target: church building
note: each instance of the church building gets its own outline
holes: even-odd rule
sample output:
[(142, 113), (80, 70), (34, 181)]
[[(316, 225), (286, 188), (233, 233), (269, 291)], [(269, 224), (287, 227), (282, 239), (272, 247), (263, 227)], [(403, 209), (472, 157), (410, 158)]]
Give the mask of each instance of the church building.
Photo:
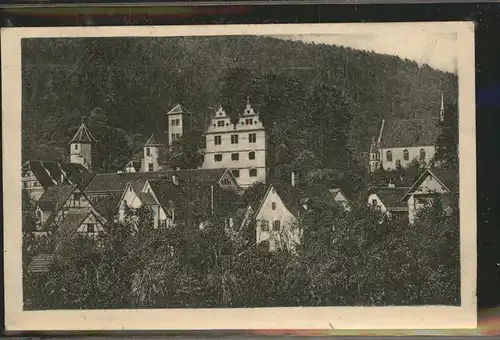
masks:
[(383, 119), (377, 139), (373, 138), (370, 147), (370, 161), (369, 159), (370, 172), (374, 172), (378, 169), (382, 168), (385, 170), (394, 170), (400, 167), (404, 168), (409, 166), (412, 162), (416, 161), (425, 166), (434, 158), (436, 151), (436, 144), (440, 131), (439, 122), (444, 119), (444, 102), (442, 95), (440, 113), (439, 117), (403, 119)]
[(222, 107), (217, 110), (206, 132), (206, 147), (203, 168), (207, 169), (222, 168), (230, 168), (240, 187), (247, 187), (257, 182), (266, 182), (266, 141), (265, 130), (263, 125), (259, 118), (259, 114), (253, 109), (247, 97), (247, 103), (243, 112), (239, 114), (237, 123), (233, 123)]

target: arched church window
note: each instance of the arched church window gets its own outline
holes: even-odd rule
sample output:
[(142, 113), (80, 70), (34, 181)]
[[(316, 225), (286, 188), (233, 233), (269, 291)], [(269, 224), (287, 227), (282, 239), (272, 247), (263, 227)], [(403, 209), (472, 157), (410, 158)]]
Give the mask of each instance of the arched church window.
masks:
[(386, 158), (388, 162), (391, 162), (392, 160), (392, 153), (389, 149), (386, 153)]
[(425, 160), (426, 158), (426, 153), (424, 149), (421, 149), (420, 152), (420, 160)]
[(406, 148), (403, 152), (403, 158), (405, 161), (409, 160), (409, 153), (407, 149)]

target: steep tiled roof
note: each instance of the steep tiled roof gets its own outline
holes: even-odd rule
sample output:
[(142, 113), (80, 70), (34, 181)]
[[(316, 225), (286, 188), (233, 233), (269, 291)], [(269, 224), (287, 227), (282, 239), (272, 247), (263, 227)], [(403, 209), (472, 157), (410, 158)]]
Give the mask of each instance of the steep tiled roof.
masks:
[(180, 114), (192, 114), (187, 109), (180, 104), (178, 104), (168, 112), (167, 115)]
[(162, 144), (159, 139), (156, 133), (152, 133), (148, 140), (146, 142), (144, 146), (161, 146)]
[[(143, 180), (162, 180), (171, 181), (174, 170), (169, 170), (167, 171), (150, 172), (128, 173), (105, 173), (97, 174), (89, 184), (85, 190), (85, 193), (122, 191), (124, 190), (128, 182), (142, 179)], [(208, 179), (209, 183), (218, 183), (222, 176), (226, 171), (226, 169), (188, 169), (184, 170), (177, 170), (175, 171), (180, 181), (185, 181), (202, 176)]]
[(95, 138), (85, 125), (85, 124), (82, 123), (70, 143), (93, 143), (98, 141)]
[(116, 193), (109, 193), (108, 195), (100, 199), (94, 204), (93, 205), (98, 212), (103, 216), (105, 217), (109, 217), (113, 216), (117, 213), (119, 204), (120, 196)]
[(28, 266), (27, 271), (31, 273), (43, 273), (48, 272), (51, 264), (55, 259), (57, 255), (51, 254), (39, 254), (35, 256), (34, 257), (32, 261)]
[[(154, 194), (163, 208), (168, 208), (172, 202), (174, 204), (178, 213), (184, 214), (193, 213), (188, 211), (191, 207), (187, 204), (192, 201), (193, 195), (197, 198), (198, 205), (196, 208), (196, 214), (206, 214), (210, 213), (212, 208), (211, 204), (212, 200), (212, 189), (210, 184), (201, 185), (196, 182), (188, 181), (176, 185), (169, 181), (149, 181)], [(230, 212), (234, 211), (232, 205), (226, 202), (232, 202), (235, 206), (238, 202), (238, 198), (237, 194), (214, 185), (213, 188), (214, 214), (219, 215), (226, 215)], [(219, 204), (219, 202), (224, 202), (224, 204)]]
[(439, 119), (431, 118), (419, 119), (398, 119), (386, 121), (382, 134), (381, 143), (380, 148), (407, 147), (430, 146), (435, 145), (440, 132), (440, 129), (438, 125)]
[(157, 204), (154, 198), (151, 194), (147, 193), (139, 193), (138, 196), (139, 200), (145, 205), (157, 205)]
[(63, 242), (72, 238), (76, 233), (78, 229), (89, 215), (91, 213), (91, 209), (77, 209), (79, 210), (69, 211), (60, 225), (57, 232), (58, 236), (58, 243)]
[(63, 184), (83, 184), (89, 175), (88, 170), (80, 164), (62, 162), (44, 161), (37, 161), (33, 160), (25, 163), (22, 168), (22, 171), (31, 171), (43, 187), (46, 188), (57, 184), (61, 184), (61, 176), (64, 180)]
[(42, 210), (47, 210), (56, 211), (64, 204), (71, 194), (77, 187), (76, 185), (58, 185), (56, 186), (52, 186), (46, 189), (40, 198), (38, 202), (39, 205)]
[(412, 192), (417, 189), (417, 188), (427, 176), (425, 175), (429, 174), (434, 177), (439, 181), (452, 193), (459, 193), (459, 176), (458, 171), (448, 170), (450, 169), (436, 168), (426, 169), (422, 174), (415, 182), (412, 187), (407, 189), (406, 195), (402, 199), (408, 198), (410, 192)]
[(370, 189), (370, 192), (375, 193), (383, 203), (387, 209), (396, 208), (407, 208), (406, 202), (403, 202), (402, 199), (408, 190), (408, 187), (393, 187), (395, 188), (387, 187), (375, 187)]
[(285, 205), (294, 215), (303, 209), (303, 205), (307, 204), (308, 207), (313, 208), (319, 202), (325, 203), (332, 207), (338, 207), (338, 203), (334, 199), (331, 193), (327, 190), (320, 186), (313, 185), (309, 186), (300, 186), (294, 187), (286, 183), (273, 183), (272, 185)]
[(458, 193), (459, 191), (459, 174), (457, 170), (452, 170), (441, 168), (435, 168), (428, 170), (435, 175), (437, 179), (443, 183), (452, 193)]

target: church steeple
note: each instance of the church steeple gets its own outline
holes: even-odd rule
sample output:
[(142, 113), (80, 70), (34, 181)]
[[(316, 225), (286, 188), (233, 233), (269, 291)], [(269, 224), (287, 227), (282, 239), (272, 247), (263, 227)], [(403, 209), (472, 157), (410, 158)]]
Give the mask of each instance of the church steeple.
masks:
[(82, 122), (79, 128), (70, 142), (70, 162), (72, 163), (81, 164), (91, 172), (94, 161), (95, 155), (95, 145), (97, 142), (96, 138), (93, 135), (83, 122), (82, 118)]

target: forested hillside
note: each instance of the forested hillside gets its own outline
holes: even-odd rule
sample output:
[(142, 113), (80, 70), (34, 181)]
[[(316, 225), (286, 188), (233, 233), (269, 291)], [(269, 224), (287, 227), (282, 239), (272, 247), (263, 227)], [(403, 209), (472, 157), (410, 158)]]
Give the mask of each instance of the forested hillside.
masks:
[[(177, 103), (181, 103), (194, 113), (194, 123), (198, 131), (203, 131), (207, 118), (214, 112), (208, 109), (222, 103), (234, 111), (237, 103), (249, 95), (261, 111), (263, 122), (272, 130), (268, 134), (274, 146), (272, 158), (279, 146), (313, 152), (325, 169), (342, 162), (367, 150), (371, 136), (377, 133), (381, 117), (437, 116), (439, 112), (441, 89), (445, 92), (445, 99), (452, 104), (457, 100), (457, 80), (455, 75), (440, 72), (400, 58), (327, 45), (317, 45), (266, 37), (232, 37), (141, 38), (23, 39), (23, 159), (64, 159), (67, 153), (67, 144), (82, 118), (86, 118), (100, 143), (101, 171), (112, 170), (123, 165), (140, 147), (153, 130), (165, 131), (165, 113)], [(286, 158), (296, 159), (302, 153), (289, 149)], [(279, 143), (274, 140), (279, 138), (289, 139)], [(288, 162), (275, 158), (276, 163)]]

